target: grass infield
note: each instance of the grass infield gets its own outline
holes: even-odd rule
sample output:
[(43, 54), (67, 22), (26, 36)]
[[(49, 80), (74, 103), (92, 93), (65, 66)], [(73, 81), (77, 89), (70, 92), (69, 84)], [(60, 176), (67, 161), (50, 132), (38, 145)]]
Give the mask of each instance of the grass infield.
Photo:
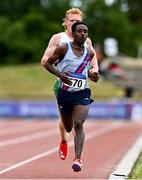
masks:
[(132, 172), (130, 174), (128, 179), (140, 179), (138, 180), (142, 179), (142, 151), (138, 159), (138, 160), (134, 166)]
[[(45, 70), (40, 64), (16, 65), (18, 66), (1, 66), (0, 69), (0, 99), (10, 99), (15, 100), (20, 99), (43, 100), (50, 100), (55, 98), (52, 90), (54, 79), (55, 81), (56, 77)], [(100, 79), (98, 83), (95, 83), (91, 81), (89, 81), (90, 87), (92, 91), (92, 97), (97, 100), (106, 100), (112, 98), (112, 97), (121, 98), (123, 97), (123, 90), (121, 87), (117, 87), (110, 83), (101, 79)]]

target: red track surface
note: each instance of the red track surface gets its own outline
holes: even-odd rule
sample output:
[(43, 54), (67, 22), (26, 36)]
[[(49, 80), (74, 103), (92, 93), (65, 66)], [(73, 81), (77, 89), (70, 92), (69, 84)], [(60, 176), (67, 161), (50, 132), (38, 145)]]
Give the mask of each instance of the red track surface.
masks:
[(83, 158), (84, 166), (81, 172), (77, 173), (73, 172), (71, 168), (72, 162), (74, 158), (73, 139), (72, 135), (69, 136), (69, 153), (67, 159), (64, 161), (60, 160), (58, 156), (58, 146), (60, 142), (60, 139), (57, 120), (2, 120), (0, 123), (0, 179), (68, 179), (107, 179), (112, 171), (116, 165), (122, 157), (134, 143), (142, 131), (142, 123), (138, 122), (119, 121), (112, 121), (104, 120), (97, 121), (89, 120), (85, 122), (85, 126), (86, 138), (84, 148)]

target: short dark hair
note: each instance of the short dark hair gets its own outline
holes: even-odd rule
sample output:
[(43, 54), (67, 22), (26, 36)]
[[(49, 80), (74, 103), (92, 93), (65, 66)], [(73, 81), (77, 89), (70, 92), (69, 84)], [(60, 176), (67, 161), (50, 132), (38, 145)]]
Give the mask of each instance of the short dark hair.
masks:
[(71, 30), (72, 28), (72, 32), (75, 32), (76, 30), (76, 28), (77, 26), (82, 24), (83, 25), (87, 26), (88, 27), (86, 23), (81, 21), (78, 21), (73, 24)]

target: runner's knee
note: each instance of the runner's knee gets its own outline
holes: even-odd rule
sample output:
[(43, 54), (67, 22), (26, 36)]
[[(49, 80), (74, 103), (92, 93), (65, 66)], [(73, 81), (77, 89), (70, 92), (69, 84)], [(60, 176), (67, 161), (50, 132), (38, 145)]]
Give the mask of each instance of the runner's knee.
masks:
[(79, 120), (75, 120), (74, 123), (74, 127), (75, 129), (79, 129), (83, 127), (83, 122), (84, 124), (85, 119), (77, 119)]

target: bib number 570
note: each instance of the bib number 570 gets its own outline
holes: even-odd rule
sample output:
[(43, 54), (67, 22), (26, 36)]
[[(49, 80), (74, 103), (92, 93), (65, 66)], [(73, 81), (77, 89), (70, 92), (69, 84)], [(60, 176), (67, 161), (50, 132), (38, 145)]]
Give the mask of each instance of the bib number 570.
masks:
[(72, 87), (81, 88), (83, 84), (82, 80), (80, 79), (70, 78), (71, 82), (72, 80), (72, 86), (71, 84)]

